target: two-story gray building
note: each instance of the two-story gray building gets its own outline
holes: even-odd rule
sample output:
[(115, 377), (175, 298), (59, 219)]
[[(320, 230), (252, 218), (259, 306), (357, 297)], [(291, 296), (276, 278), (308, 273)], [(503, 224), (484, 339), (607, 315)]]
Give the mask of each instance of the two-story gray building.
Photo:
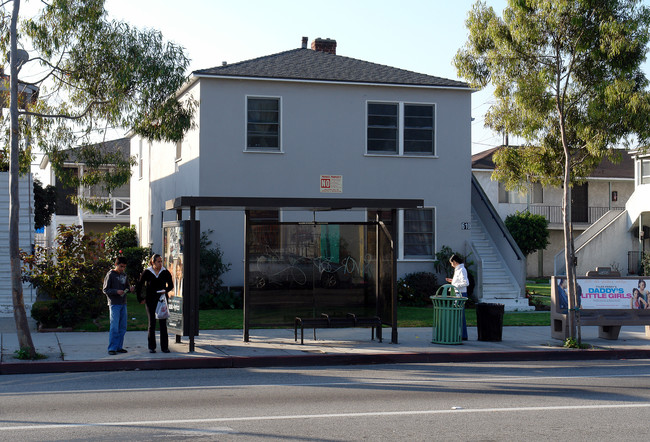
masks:
[[(311, 198), (423, 199), (424, 208), (399, 211), (395, 221), (398, 234), (396, 255), (398, 276), (414, 271), (434, 271), (435, 254), (443, 245), (464, 253), (470, 253), (471, 201), (471, 89), (464, 83), (354, 59), (336, 54), (336, 40), (316, 39), (309, 48), (304, 37), (302, 47), (246, 61), (195, 71), (186, 87), (178, 93), (181, 99), (192, 99), (199, 103), (194, 126), (180, 143), (151, 143), (136, 136), (131, 137), (131, 152), (138, 160), (131, 181), (131, 223), (137, 227), (143, 245), (151, 244), (154, 251), (161, 252), (161, 228), (163, 221), (174, 220), (177, 213), (164, 210), (166, 201), (181, 196)], [(196, 215), (203, 231), (214, 230), (210, 238), (223, 249), (225, 261), (233, 265), (224, 282), (236, 286), (243, 284), (244, 238), (244, 213), (239, 210), (227, 211), (199, 211)], [(251, 214), (260, 218), (283, 221), (364, 221), (375, 217), (367, 211), (306, 212), (278, 210)]]

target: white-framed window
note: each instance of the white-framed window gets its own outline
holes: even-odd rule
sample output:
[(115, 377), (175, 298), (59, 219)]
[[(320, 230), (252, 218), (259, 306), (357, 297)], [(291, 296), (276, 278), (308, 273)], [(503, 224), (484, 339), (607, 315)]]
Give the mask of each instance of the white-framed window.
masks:
[(176, 142), (175, 159), (176, 162), (180, 161), (182, 158), (182, 140), (180, 140)]
[(143, 140), (141, 139), (139, 140), (138, 153), (138, 178), (141, 179), (143, 178), (143, 170), (144, 166), (143, 153)]
[(369, 102), (367, 104), (367, 153), (385, 155), (422, 155), (431, 156), (435, 155), (436, 113), (436, 104), (426, 103), (386, 102)]
[(279, 97), (262, 97), (248, 96), (246, 103), (246, 151), (281, 151), (281, 101)]
[(642, 159), (640, 162), (640, 184), (650, 184), (650, 158), (646, 158), (648, 159)]
[(543, 197), (543, 188), (542, 184), (538, 182), (533, 182), (535, 183), (531, 183), (531, 203), (534, 204), (541, 204), (544, 202)]
[[(529, 191), (523, 189), (507, 190), (502, 182), (498, 182), (498, 203), (525, 204), (529, 202), (533, 204), (543, 204), (543, 186), (539, 183), (529, 183)], [(530, 194), (530, 201), (528, 201), (528, 191)]]
[(436, 250), (435, 243), (435, 208), (425, 208), (421, 209), (406, 209), (400, 212), (402, 231), (401, 254), (404, 259), (433, 259)]

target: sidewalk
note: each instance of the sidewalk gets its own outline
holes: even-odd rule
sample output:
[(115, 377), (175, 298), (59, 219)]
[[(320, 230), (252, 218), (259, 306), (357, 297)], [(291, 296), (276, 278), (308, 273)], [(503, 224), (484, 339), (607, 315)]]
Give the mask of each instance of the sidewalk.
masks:
[(46, 333), (32, 332), (32, 337), (38, 352), (48, 357), (42, 361), (24, 361), (16, 359), (14, 353), (19, 348), (16, 333), (8, 330), (7, 321), (3, 318), (5, 325), (0, 327), (1, 360), (0, 374), (156, 369), (213, 368), (334, 365), (392, 363), (470, 362), (542, 360), (579, 360), (641, 358), (650, 358), (650, 338), (645, 337), (645, 326), (623, 327), (617, 341), (598, 339), (596, 327), (582, 327), (582, 341), (595, 347), (590, 350), (563, 349), (561, 341), (550, 338), (550, 327), (504, 327), (502, 341), (496, 342), (477, 341), (477, 327), (469, 327), (469, 340), (459, 345), (432, 344), (432, 328), (399, 328), (398, 344), (391, 344), (389, 329), (382, 343), (370, 339), (370, 329), (317, 329), (318, 340), (314, 341), (312, 330), (305, 330), (304, 346), (294, 340), (294, 329), (275, 329), (251, 330), (250, 342), (244, 343), (242, 330), (204, 330), (195, 339), (195, 352), (189, 352), (189, 338), (183, 337), (181, 343), (175, 343), (174, 335), (170, 336), (170, 353), (148, 353), (146, 331), (127, 332), (124, 343), (128, 353), (111, 356), (107, 354), (108, 332), (64, 332)]

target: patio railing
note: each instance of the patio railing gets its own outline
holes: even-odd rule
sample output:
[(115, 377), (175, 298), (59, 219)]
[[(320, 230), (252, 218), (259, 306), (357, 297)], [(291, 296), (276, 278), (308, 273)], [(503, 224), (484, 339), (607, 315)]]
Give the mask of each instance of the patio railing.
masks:
[(110, 209), (104, 212), (98, 212), (94, 213), (86, 209), (81, 209), (81, 215), (83, 219), (95, 219), (118, 218), (123, 218), (128, 219), (130, 215), (130, 197), (105, 197), (101, 198), (97, 198), (101, 201), (110, 201)]
[[(562, 206), (532, 205), (529, 208), (530, 213), (542, 215), (548, 220), (550, 224), (562, 224), (563, 220), (562, 213)], [(624, 210), (624, 207), (598, 207), (592, 206), (588, 208), (588, 219), (587, 223), (592, 224), (610, 210)]]

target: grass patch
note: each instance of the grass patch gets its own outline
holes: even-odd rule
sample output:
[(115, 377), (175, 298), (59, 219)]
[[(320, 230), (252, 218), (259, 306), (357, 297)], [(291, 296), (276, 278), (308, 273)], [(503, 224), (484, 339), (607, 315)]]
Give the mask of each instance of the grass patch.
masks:
[[(398, 312), (398, 327), (433, 327), (433, 306), (428, 307), (399, 307)], [(504, 312), (503, 326), (550, 326), (550, 312)], [(477, 326), (476, 314), (476, 310), (469, 308), (465, 310), (467, 326)]]
[[(200, 310), (199, 315), (199, 330), (236, 329), (243, 329), (243, 309), (230, 309), (228, 310)], [(400, 307), (398, 309), (398, 327), (432, 327), (433, 321), (433, 306), (423, 307)], [(550, 326), (550, 312), (539, 311), (541, 312), (504, 312), (503, 326)], [(127, 299), (128, 322), (127, 323), (127, 331), (147, 331), (148, 323), (145, 306), (138, 303), (134, 296)], [(539, 302), (550, 306), (550, 282), (543, 279), (527, 284), (527, 291), (533, 298), (533, 302)], [(89, 320), (76, 326), (74, 331), (109, 331), (108, 306), (105, 313), (95, 321)], [(476, 326), (476, 310), (468, 307), (465, 311), (467, 326)]]
[[(201, 310), (199, 313), (199, 330), (224, 329), (243, 329), (243, 309), (232, 309), (230, 310)], [(138, 303), (134, 296), (127, 299), (127, 331), (146, 331), (148, 327), (148, 320), (145, 305)], [(88, 320), (81, 323), (75, 327), (75, 331), (85, 331), (92, 332), (109, 330), (109, 322), (108, 305), (105, 313), (95, 320)]]
[(19, 350), (15, 350), (14, 353), (14, 357), (15, 359), (24, 360), (38, 360), (45, 359), (48, 357), (47, 356), (40, 353), (36, 352), (32, 358), (30, 355), (29, 349), (28, 347), (24, 347)]
[(526, 288), (526, 296), (536, 308), (536, 310), (550, 310), (551, 300), (550, 296), (551, 292), (550, 281), (547, 279), (537, 279), (527, 283)]

